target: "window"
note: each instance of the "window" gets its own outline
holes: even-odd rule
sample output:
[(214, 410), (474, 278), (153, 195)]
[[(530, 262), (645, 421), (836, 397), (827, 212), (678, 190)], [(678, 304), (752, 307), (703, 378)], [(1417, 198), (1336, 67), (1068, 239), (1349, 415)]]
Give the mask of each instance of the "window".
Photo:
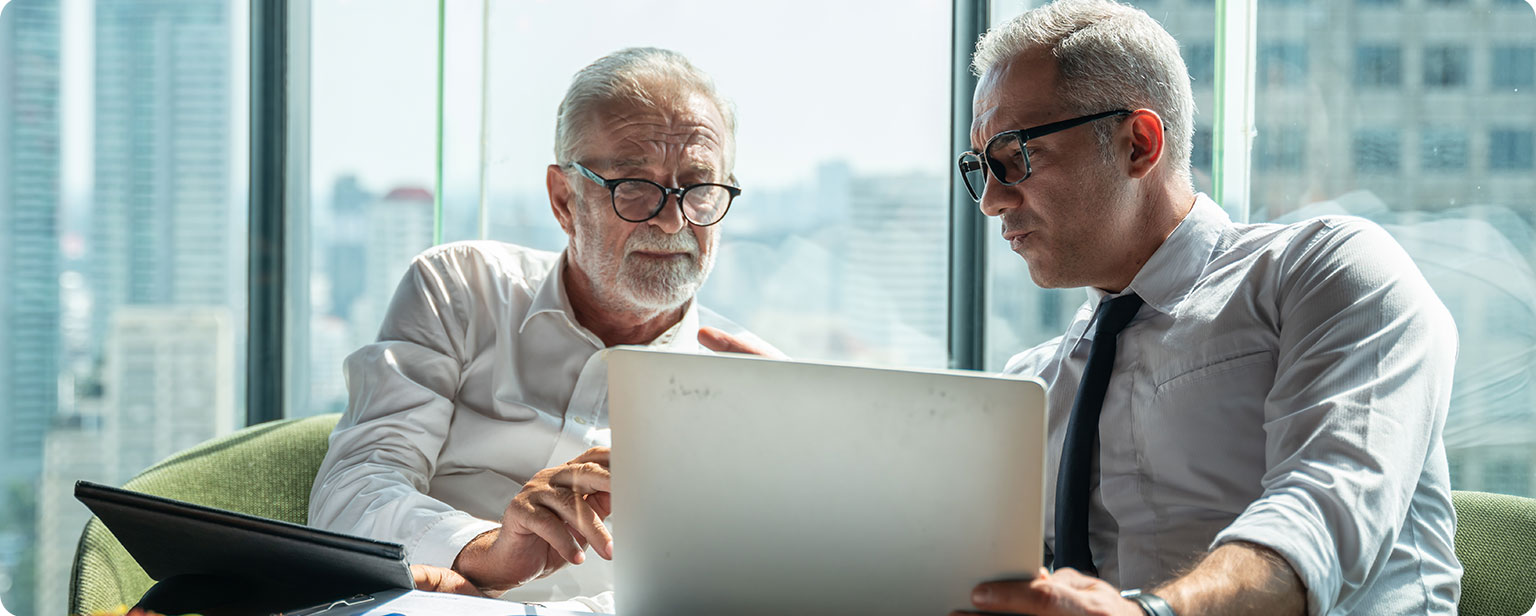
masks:
[(1492, 49), (1492, 85), (1497, 88), (1527, 88), (1536, 86), (1536, 47), (1520, 46), (1497, 46)]
[[(1289, 222), (1321, 214), (1350, 214), (1370, 218), (1394, 236), (1421, 270), (1456, 320), (1460, 345), (1445, 435), (1455, 488), (1531, 494), (1531, 451), (1536, 450), (1536, 432), (1529, 429), (1536, 371), (1536, 300), (1536, 228), (1536, 175), (1530, 171), (1536, 110), (1523, 86), (1518, 94), (1481, 92), (1483, 58), (1508, 67), (1520, 64), (1512, 51), (1488, 53), (1536, 32), (1536, 17), (1525, 3), (1523, 11), (1497, 11), (1484, 1), (1463, 3), (1454, 10), (1415, 10), (1409, 1), (1389, 20), (1366, 16), (1376, 7), (1338, 8), (1343, 19), (1297, 20), (1259, 0), (1258, 37), (1300, 42), (1315, 54), (1300, 97), (1257, 96), (1254, 115), (1265, 123), (1254, 140), (1251, 202), (1252, 222)], [(1281, 148), (1265, 142), (1284, 132), (1310, 133), (1301, 173), (1273, 167)], [(1403, 69), (1422, 77), (1424, 88), (1401, 87)], [(1461, 28), (1463, 21), (1486, 20), (1487, 27)], [(1353, 53), (1346, 63), (1326, 61)]]
[(1421, 147), (1422, 160), (1421, 165), (1423, 169), (1431, 171), (1458, 171), (1467, 169), (1468, 146), (1467, 137), (1464, 132), (1450, 129), (1431, 129), (1423, 131)]
[(242, 360), (246, 314), (246, 159), (247, 7), (243, 2), (164, 1), (107, 3), (13, 2), (0, 11), (0, 53), (11, 70), (0, 70), (0, 167), (0, 316), (0, 518), (0, 589), (6, 609), (22, 614), (65, 613), (72, 555), (89, 512), (72, 497), (73, 482), (83, 479), (119, 485), (148, 465), (189, 444), (231, 431), (244, 414)]
[(1495, 170), (1504, 171), (1529, 171), (1536, 167), (1536, 132), (1528, 129), (1493, 129), (1490, 134), (1489, 167)]
[(1307, 51), (1304, 45), (1294, 42), (1261, 44), (1258, 53), (1257, 83), (1259, 88), (1274, 87), (1293, 87), (1305, 84), (1307, 73)]
[(1492, 462), (1486, 467), (1484, 481), (1486, 490), (1495, 492), (1517, 494), (1525, 494), (1530, 493), (1532, 476), (1536, 474), (1529, 458), (1525, 456), (1509, 456)]
[(1432, 88), (1448, 88), (1465, 86), (1467, 82), (1469, 52), (1466, 46), (1432, 46), (1425, 48), (1423, 78), (1424, 86)]
[(1305, 146), (1306, 134), (1290, 128), (1278, 128), (1273, 130), (1261, 131), (1254, 141), (1254, 164), (1257, 169), (1265, 171), (1293, 171), (1301, 169)]
[(1352, 150), (1355, 169), (1361, 172), (1396, 172), (1399, 168), (1400, 137), (1398, 129), (1365, 129), (1357, 132), (1354, 137)]
[(1208, 90), (1214, 87), (1215, 53), (1215, 48), (1212, 43), (1197, 43), (1186, 44), (1183, 52), (1183, 56), (1190, 74), (1193, 88), (1197, 90)]
[(1401, 47), (1394, 45), (1371, 44), (1358, 46), (1355, 53), (1355, 82), (1363, 86), (1394, 87), (1401, 84)]

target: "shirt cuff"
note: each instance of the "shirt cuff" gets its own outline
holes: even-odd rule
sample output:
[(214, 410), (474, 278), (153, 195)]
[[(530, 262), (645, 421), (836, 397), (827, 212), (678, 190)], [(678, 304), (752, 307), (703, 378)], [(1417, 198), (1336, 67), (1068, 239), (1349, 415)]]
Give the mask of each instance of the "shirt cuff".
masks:
[(421, 564), (446, 568), (451, 568), (458, 555), (467, 544), (476, 537), (488, 531), (499, 528), (500, 524), (475, 518), (466, 513), (455, 511), (445, 513), (423, 531), (412, 545), (407, 547), (407, 559), (414, 564)]
[(1211, 544), (1211, 551), (1228, 542), (1243, 541), (1271, 548), (1287, 561), (1305, 587), (1308, 614), (1320, 616), (1329, 612), (1337, 602), (1342, 580), (1339, 571), (1340, 564), (1329, 547), (1333, 545), (1331, 535), (1306, 512), (1271, 500), (1256, 503), (1229, 526), (1218, 534)]

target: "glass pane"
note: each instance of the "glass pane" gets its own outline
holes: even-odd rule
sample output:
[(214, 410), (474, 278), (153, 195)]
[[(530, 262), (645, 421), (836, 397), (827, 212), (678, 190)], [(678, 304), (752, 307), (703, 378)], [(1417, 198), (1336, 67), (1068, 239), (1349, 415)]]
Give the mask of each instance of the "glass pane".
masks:
[(89, 512), (72, 498), (73, 483), (80, 478), (118, 485), (160, 458), (233, 429), (243, 416), (246, 300), (248, 9), (244, 3), (168, 0), (95, 3), (72, 0), (25, 0), (8, 4), (0, 15), (0, 54), (10, 66), (0, 72), (0, 259), (0, 474), (0, 590), (7, 610), (20, 614), (65, 614), (72, 556)]
[[(1041, 289), (1032, 282), (1025, 261), (1001, 239), (1001, 222), (989, 217), (987, 243), (988, 316), (985, 326), (985, 368), (999, 371), (1013, 355), (1062, 334), (1077, 309), (1087, 299), (1081, 289)], [(1212, 121), (1214, 117), (1215, 35), (1215, 2), (1143, 1), (1127, 3), (1142, 9), (1164, 26), (1176, 39), (1191, 75), (1196, 110), (1194, 118), (1196, 129), (1191, 158), (1196, 189), (1209, 194), (1212, 190)], [(1307, 66), (1292, 41), (1261, 39), (1261, 46), (1270, 51), (1262, 63), (1280, 84), (1298, 81), (1306, 75)], [(992, 24), (999, 24), (1041, 3), (1037, 2), (993, 2)]]
[[(567, 240), (550, 212), (544, 170), (553, 161), (554, 113), (574, 73), (599, 57), (628, 46), (657, 46), (677, 50), (713, 77), (721, 93), (735, 102), (738, 117), (737, 174), (743, 191), (720, 224), (722, 238), (715, 270), (701, 292), (701, 303), (744, 326), (793, 356), (927, 366), (946, 364), (947, 214), (950, 161), (947, 151), (950, 8), (947, 2), (904, 0), (893, 3), (831, 3), (809, 0), (774, 3), (719, 3), (691, 0), (603, 3), (601, 19), (592, 19), (593, 7), (577, 3), (494, 3), (491, 12), (489, 157), (488, 238), (549, 250), (562, 250)], [(795, 32), (795, 44), (785, 45), (784, 32)]]
[(1390, 9), (1346, 2), (1291, 3), (1259, 0), (1259, 39), (1292, 41), (1308, 52), (1309, 69), (1303, 82), (1265, 89), (1261, 80), (1257, 102), (1252, 221), (1290, 221), (1327, 213), (1359, 215), (1381, 223), (1407, 250), (1456, 318), (1461, 344), (1445, 436), (1454, 472), (1453, 488), (1530, 495), (1536, 467), (1536, 325), (1536, 229), (1536, 162), (1536, 94), (1532, 93), (1536, 16), (1526, 3), (1405, 2)]
[[(302, 359), (307, 378), (290, 386), (308, 387), (307, 402), (289, 410), (291, 417), (341, 411), (347, 401), (341, 366), (346, 355), (376, 338), (382, 315), (412, 257), (433, 244), (437, 102), (437, 3), (414, 0), (385, 0), (363, 3), (332, 0), (312, 2), (310, 133), (310, 278), (289, 283), (309, 285), (308, 356)], [(460, 222), (455, 229), (463, 240)]]

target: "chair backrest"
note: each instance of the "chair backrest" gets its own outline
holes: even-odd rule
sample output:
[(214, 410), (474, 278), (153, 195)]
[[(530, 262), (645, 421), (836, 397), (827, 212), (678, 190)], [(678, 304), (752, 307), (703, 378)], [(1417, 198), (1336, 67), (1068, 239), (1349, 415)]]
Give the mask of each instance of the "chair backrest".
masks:
[[(127, 489), (239, 512), (301, 524), (307, 523), (309, 492), (328, 447), (328, 437), (341, 415), (329, 414), (260, 424), (209, 441), (170, 457), (143, 471), (123, 486)], [(99, 520), (93, 517), (88, 523), (79, 542), (70, 583), (70, 614), (84, 614), (134, 604), (154, 583)]]
[(1536, 499), (1479, 492), (1454, 491), (1452, 500), (1457, 516), (1455, 551), (1464, 568), (1459, 613), (1464, 616), (1521, 616), (1531, 610), (1536, 598)]

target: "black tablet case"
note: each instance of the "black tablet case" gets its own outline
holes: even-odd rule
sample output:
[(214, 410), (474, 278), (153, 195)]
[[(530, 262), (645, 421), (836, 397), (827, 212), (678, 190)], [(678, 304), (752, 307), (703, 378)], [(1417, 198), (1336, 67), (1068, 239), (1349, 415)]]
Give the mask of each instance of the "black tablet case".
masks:
[(82, 481), (76, 483), (75, 496), (90, 508), (157, 584), (147, 593), (139, 606), (166, 614), (197, 612), (205, 614), (271, 614), (355, 595), (412, 588), (412, 579), (402, 546), (184, 502)]

